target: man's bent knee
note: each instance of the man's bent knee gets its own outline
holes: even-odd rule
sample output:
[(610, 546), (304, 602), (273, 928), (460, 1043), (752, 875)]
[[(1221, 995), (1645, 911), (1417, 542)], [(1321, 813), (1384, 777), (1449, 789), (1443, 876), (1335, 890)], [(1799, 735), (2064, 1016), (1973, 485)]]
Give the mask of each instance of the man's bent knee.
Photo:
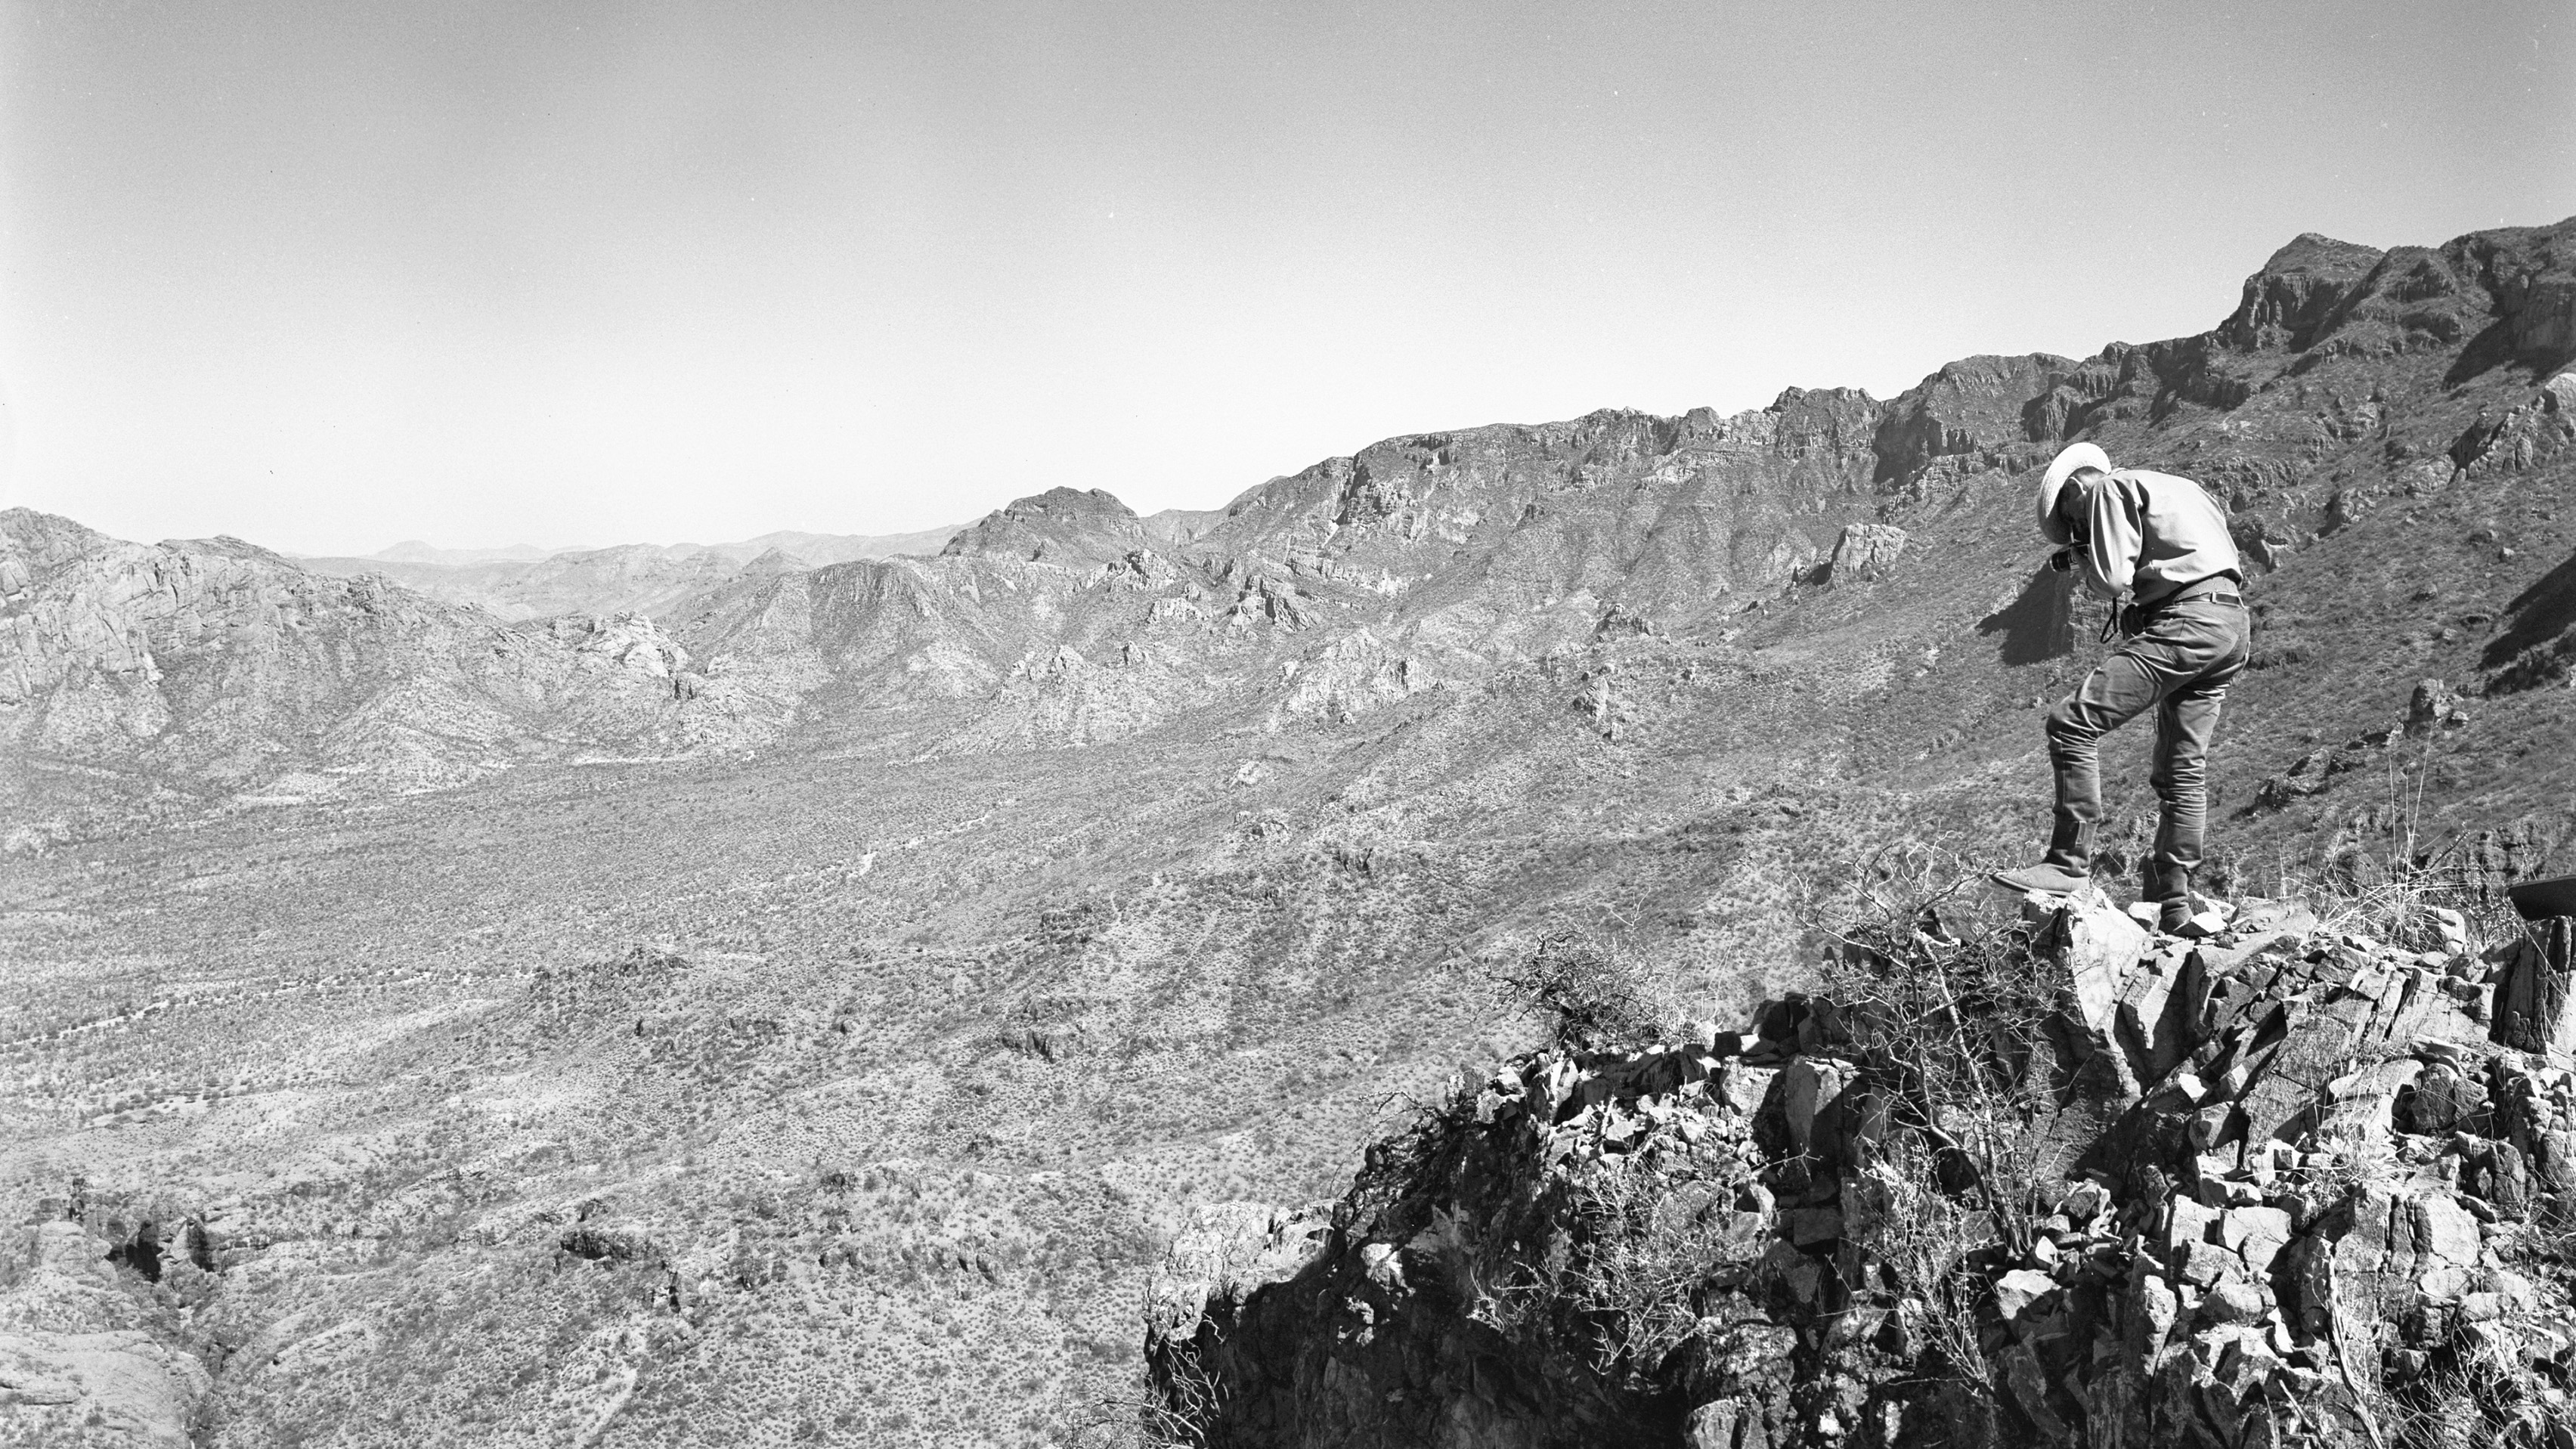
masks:
[(2207, 763), (2204, 755), (2196, 751), (2174, 748), (2171, 742), (2160, 738), (2149, 778), (2150, 787), (2160, 799), (2170, 801), (2178, 798), (2197, 797), (2205, 791), (2207, 778)]
[(2199, 769), (2187, 771), (2158, 771), (2151, 773), (2150, 787), (2159, 800), (2169, 803), (2203, 798), (2206, 793), (2206, 771)]
[(2076, 698), (2070, 697), (2051, 709), (2044, 722), (2044, 734), (2051, 744), (2086, 744), (2098, 739), (2103, 732), (2080, 707)]

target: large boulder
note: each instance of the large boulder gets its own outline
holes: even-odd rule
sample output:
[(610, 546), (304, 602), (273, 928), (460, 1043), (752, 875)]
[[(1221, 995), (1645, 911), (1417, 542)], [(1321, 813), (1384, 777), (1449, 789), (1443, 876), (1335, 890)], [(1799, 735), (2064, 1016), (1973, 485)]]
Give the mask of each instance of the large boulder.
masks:
[(1844, 528), (1835, 545), (1828, 567), (1828, 579), (1832, 585), (1872, 581), (1884, 577), (1903, 553), (1908, 537), (1903, 529), (1891, 525), (1855, 523)]

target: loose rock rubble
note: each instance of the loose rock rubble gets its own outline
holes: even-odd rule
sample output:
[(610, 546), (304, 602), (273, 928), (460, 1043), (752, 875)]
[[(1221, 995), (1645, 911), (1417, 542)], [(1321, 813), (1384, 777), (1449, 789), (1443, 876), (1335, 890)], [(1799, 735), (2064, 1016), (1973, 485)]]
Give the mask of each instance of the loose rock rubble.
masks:
[[(1149, 1360), (1164, 1403), (1210, 1445), (1679, 1443), (1701, 1449), (1957, 1444), (2286, 1446), (2469, 1442), (2575, 1445), (2576, 1320), (2560, 1255), (2576, 1213), (2576, 1012), (2569, 1011), (2568, 921), (2478, 954), (2456, 913), (2420, 911), (2402, 943), (2325, 929), (2308, 910), (2251, 902), (2201, 941), (2154, 936), (2097, 901), (2040, 914), (2013, 946), (2055, 986), (2055, 1009), (2018, 1063), (2026, 1161), (1985, 1166), (2027, 1186), (1985, 1195), (1956, 1099), (1931, 1111), (1876, 1003), (1793, 996), (1764, 1006), (1751, 1026), (1634, 1052), (1528, 1054), (1375, 1150), (1350, 1194), (1325, 1214), (1211, 1216), (1174, 1260), (1150, 1312)], [(1945, 941), (1932, 933), (1841, 948), (1919, 986)]]

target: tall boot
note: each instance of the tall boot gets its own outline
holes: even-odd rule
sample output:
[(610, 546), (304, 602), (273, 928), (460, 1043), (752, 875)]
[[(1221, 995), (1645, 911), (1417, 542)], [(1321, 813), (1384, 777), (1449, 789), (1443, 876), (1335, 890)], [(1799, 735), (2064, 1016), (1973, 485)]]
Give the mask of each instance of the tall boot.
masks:
[(2078, 877), (2089, 875), (2095, 822), (2081, 818), (2071, 810), (2062, 806), (2053, 813), (2050, 843), (2042, 861), (2045, 865)]
[(2069, 895), (2088, 884), (2094, 825), (2061, 803), (2054, 813), (2050, 843), (2042, 862), (2035, 866), (1995, 873), (1990, 877), (2005, 888), (2031, 894)]
[(2149, 898), (2157, 903), (2159, 910), (2159, 931), (2168, 934), (2179, 934), (2195, 914), (2191, 894), (2191, 872), (2188, 867), (2159, 863), (2149, 867)]

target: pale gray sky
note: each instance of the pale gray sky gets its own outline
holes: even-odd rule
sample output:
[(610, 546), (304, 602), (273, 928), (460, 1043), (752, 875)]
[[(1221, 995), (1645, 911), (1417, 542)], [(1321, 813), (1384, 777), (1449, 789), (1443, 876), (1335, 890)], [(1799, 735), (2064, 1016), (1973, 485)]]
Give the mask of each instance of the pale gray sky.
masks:
[(2267, 253), (2302, 230), (2385, 246), (2576, 213), (2576, 56), (2566, 1), (2078, 5), (1523, 3), (696, 3), (560, 0), (0, 0), (0, 364), (9, 446), (0, 495), (139, 539), (230, 532), (294, 551), (368, 551), (409, 536), (449, 545), (735, 538), (778, 528), (881, 533), (959, 520), (1053, 484), (1108, 488), (1138, 508), (1212, 505), (1265, 478), (1398, 432), (1573, 416), (1603, 405), (1755, 407), (1789, 384), (1899, 391), (1948, 358), (1980, 351), (2087, 351), (2208, 327)]

